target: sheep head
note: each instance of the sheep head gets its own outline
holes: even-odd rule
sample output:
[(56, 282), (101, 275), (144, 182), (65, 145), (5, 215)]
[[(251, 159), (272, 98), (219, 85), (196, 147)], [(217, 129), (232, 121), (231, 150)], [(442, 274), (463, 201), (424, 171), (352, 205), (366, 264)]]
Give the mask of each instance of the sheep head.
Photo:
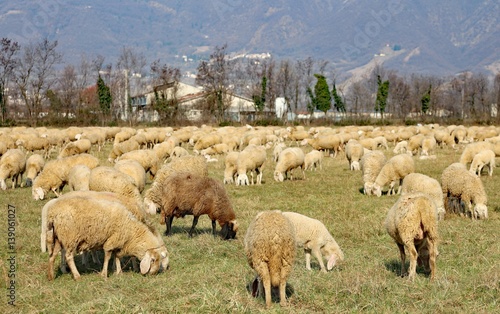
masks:
[(488, 214), (487, 207), (485, 204), (477, 204), (474, 206), (473, 217), (473, 218), (480, 219), (486, 219), (488, 218)]
[(160, 270), (168, 268), (169, 260), (168, 252), (165, 246), (160, 246), (162, 247), (147, 250), (145, 255), (142, 259), (140, 263), (140, 270), (142, 275), (149, 274), (153, 275), (157, 274)]
[(41, 188), (43, 187), (32, 188), (32, 195), (34, 200), (43, 200), (45, 195), (45, 191)]
[(279, 182), (283, 182), (284, 181), (284, 177), (282, 172), (276, 171), (274, 173), (274, 177), (275, 181)]
[(239, 174), (236, 182), (236, 185), (249, 185), (249, 180), (247, 175), (245, 174)]
[(231, 220), (223, 225), (222, 228), (221, 232), (221, 236), (224, 240), (235, 239), (238, 228), (238, 224), (236, 220)]

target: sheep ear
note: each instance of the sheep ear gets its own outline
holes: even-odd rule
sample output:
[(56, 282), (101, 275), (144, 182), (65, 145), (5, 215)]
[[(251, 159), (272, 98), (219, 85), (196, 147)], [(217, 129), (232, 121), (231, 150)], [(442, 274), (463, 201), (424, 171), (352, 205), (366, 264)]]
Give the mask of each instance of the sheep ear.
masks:
[(336, 263), (336, 256), (333, 254), (332, 254), (329, 259), (327, 265), (327, 270), (332, 270)]
[(149, 272), (151, 260), (151, 257), (149, 252), (146, 252), (145, 256), (143, 258), (140, 263), (140, 268), (141, 274), (145, 275), (145, 274)]

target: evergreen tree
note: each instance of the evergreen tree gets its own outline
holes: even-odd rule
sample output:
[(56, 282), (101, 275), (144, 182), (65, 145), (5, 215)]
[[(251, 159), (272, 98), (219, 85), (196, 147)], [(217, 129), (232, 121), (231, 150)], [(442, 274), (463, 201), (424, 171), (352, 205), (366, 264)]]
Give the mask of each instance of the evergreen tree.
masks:
[(334, 105), (337, 111), (340, 112), (345, 113), (346, 110), (345, 107), (344, 101), (343, 101), (341, 96), (338, 94), (335, 83), (334, 85), (333, 83), (332, 96), (334, 100)]
[(313, 75), (317, 78), (317, 82), (314, 88), (314, 92), (315, 94), (313, 104), (315, 104), (315, 108), (325, 113), (331, 108), (331, 96), (327, 82), (325, 76), (318, 74)]
[(254, 101), (255, 106), (257, 109), (257, 110), (261, 112), (264, 108), (265, 106), (266, 96), (267, 80), (266, 76), (263, 76), (261, 86), (261, 95), (255, 95), (252, 97)]
[(387, 100), (389, 88), (389, 82), (388, 80), (384, 81), (382, 81), (380, 75), (377, 75), (377, 81), (378, 87), (376, 99), (375, 110), (376, 112), (380, 112), (383, 119), (383, 113), (385, 112), (385, 108), (387, 104)]
[(104, 116), (107, 116), (110, 112), (112, 97), (109, 86), (107, 86), (101, 76), (99, 74), (97, 82), (97, 91), (100, 108)]
[(431, 93), (432, 84), (431, 86), (430, 84), (429, 88), (424, 94), (421, 99), (421, 109), (424, 114), (426, 114), (430, 107)]

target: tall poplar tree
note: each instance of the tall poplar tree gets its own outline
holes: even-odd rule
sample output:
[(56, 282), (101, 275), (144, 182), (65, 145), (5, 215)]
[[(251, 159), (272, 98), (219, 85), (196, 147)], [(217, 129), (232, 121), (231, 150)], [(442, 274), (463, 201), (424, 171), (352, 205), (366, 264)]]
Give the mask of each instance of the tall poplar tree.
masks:
[(383, 115), (385, 111), (385, 108), (387, 104), (388, 93), (389, 89), (389, 82), (388, 80), (384, 81), (382, 81), (380, 75), (377, 75), (377, 81), (378, 87), (375, 106), (375, 111), (381, 113), (382, 118), (383, 120)]

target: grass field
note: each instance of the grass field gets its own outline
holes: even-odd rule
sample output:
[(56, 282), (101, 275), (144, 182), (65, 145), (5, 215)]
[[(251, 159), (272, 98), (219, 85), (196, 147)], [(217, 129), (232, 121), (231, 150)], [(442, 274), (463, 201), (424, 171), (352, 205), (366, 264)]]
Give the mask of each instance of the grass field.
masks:
[[(1, 293), (0, 313), (245, 313), (266, 312), (263, 299), (253, 299), (245, 287), (255, 276), (244, 257), (243, 240), (248, 224), (259, 211), (274, 209), (298, 212), (322, 220), (345, 253), (345, 262), (328, 273), (321, 273), (314, 258), (312, 271), (306, 271), (304, 253), (299, 250), (289, 282), (289, 307), (281, 308), (276, 302), (269, 312), (282, 313), (345, 313), (349, 312), (392, 313), (498, 313), (500, 308), (500, 185), (499, 174), (496, 169), (492, 177), (482, 176), (488, 196), (489, 220), (474, 221), (469, 218), (451, 216), (438, 224), (440, 238), (436, 280), (431, 282), (421, 269), (417, 269), (417, 277), (413, 283), (399, 276), (400, 261), (397, 246), (386, 232), (383, 223), (387, 211), (395, 202), (398, 196), (367, 196), (362, 194), (361, 171), (351, 172), (343, 155), (324, 159), (322, 171), (307, 172), (306, 179), (276, 183), (272, 177), (273, 165), (270, 149), (262, 186), (226, 186), (241, 226), (236, 241), (226, 241), (212, 238), (209, 217), (201, 216), (195, 237), (188, 238), (187, 233), (192, 221), (191, 216), (173, 221), (173, 235), (164, 239), (170, 254), (170, 270), (155, 276), (143, 276), (130, 270), (118, 276), (111, 273), (107, 280), (98, 275), (101, 265), (94, 265), (87, 271), (83, 271), (80, 281), (74, 281), (70, 274), (57, 273), (54, 282), (47, 281), (48, 253), (40, 253), (40, 210), (47, 200), (33, 201), (29, 187), (0, 192), (1, 214), (0, 237)], [(457, 151), (450, 149), (437, 149), (437, 160), (415, 160), (417, 171), (440, 180), (442, 169), (459, 159), (462, 147)], [(8, 248), (8, 204), (15, 206), (15, 253)], [(210, 176), (222, 181), (224, 168), (223, 157), (218, 162), (209, 164)], [(106, 159), (111, 147), (109, 142), (101, 153), (92, 152), (101, 159), (103, 165), (109, 165)], [(15, 287), (10, 289), (9, 274), (15, 274)], [(7, 303), (13, 290), (15, 294), (15, 307)], [(150, 218), (163, 233), (165, 226), (159, 226), (158, 217)], [(15, 256), (15, 272), (10, 272), (10, 259)], [(389, 158), (393, 155), (391, 149), (385, 152)], [(77, 266), (81, 266), (77, 256)]]

